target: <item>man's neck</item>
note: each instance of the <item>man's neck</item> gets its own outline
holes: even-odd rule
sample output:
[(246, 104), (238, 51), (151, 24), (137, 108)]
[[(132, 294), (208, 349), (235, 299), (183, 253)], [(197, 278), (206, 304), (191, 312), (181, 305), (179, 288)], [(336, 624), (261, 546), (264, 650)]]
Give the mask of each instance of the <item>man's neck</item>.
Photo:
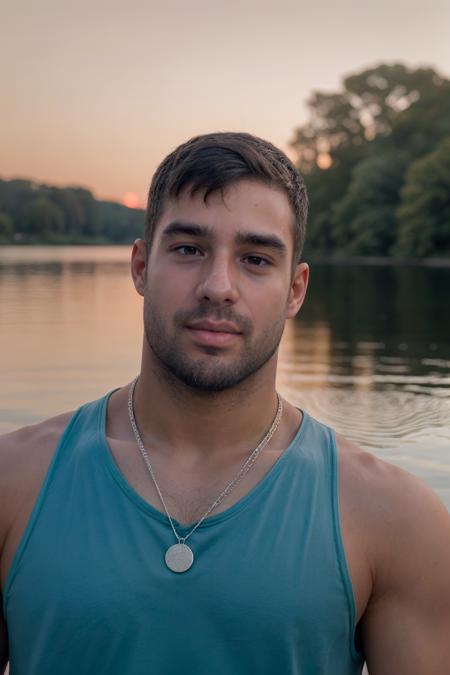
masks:
[(212, 459), (218, 453), (223, 456), (225, 445), (230, 455), (238, 455), (252, 444), (256, 445), (272, 423), (277, 409), (277, 397), (275, 386), (276, 362), (238, 385), (220, 392), (210, 392), (198, 390), (185, 386), (176, 387), (153, 366), (142, 367), (134, 394), (134, 410), (137, 423), (144, 442), (170, 454), (191, 455), (193, 460), (197, 457)]

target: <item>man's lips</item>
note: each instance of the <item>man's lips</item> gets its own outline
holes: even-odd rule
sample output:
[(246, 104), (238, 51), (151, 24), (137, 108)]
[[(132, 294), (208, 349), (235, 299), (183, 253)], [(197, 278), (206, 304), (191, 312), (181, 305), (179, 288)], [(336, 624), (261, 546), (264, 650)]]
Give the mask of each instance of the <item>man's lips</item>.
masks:
[(208, 346), (225, 346), (236, 340), (242, 334), (235, 325), (229, 322), (221, 321), (217, 322), (206, 320), (190, 322), (187, 326), (193, 337), (195, 342)]
[(233, 323), (224, 321), (200, 320), (198, 321), (194, 321), (187, 324), (188, 328), (195, 330), (200, 330), (223, 333), (239, 333), (241, 332)]

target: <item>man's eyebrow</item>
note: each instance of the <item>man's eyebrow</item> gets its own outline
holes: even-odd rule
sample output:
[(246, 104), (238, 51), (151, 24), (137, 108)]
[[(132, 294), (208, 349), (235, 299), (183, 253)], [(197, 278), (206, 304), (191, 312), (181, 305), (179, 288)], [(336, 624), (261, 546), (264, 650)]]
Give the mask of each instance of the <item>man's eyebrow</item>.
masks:
[(271, 234), (248, 232), (241, 232), (236, 235), (236, 241), (238, 244), (249, 245), (271, 249), (283, 256), (287, 255), (287, 248), (283, 241), (278, 236)]
[(169, 237), (175, 235), (179, 235), (198, 236), (211, 238), (211, 231), (206, 227), (193, 223), (177, 221), (173, 221), (166, 226), (162, 231), (161, 236), (164, 237)]
[[(287, 248), (285, 244), (277, 235), (247, 231), (238, 231), (235, 240), (238, 245), (247, 245), (261, 247), (273, 250), (282, 256), (287, 256)], [(177, 235), (194, 236), (210, 239), (214, 239), (214, 234), (210, 228), (196, 223), (177, 221), (173, 221), (162, 230), (161, 237), (166, 238)]]

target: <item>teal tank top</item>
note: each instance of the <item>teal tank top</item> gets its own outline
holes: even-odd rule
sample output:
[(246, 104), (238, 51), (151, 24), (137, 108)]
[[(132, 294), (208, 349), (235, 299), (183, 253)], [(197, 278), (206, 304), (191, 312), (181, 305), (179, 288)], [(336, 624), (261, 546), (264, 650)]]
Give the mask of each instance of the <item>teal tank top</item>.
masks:
[[(107, 396), (79, 408), (62, 435), (9, 572), (4, 593), (4, 613), (9, 631), (10, 675), (298, 675), (354, 675), (362, 673), (363, 656), (354, 648), (355, 606), (343, 546), (338, 513), (337, 453), (334, 432), (305, 413), (296, 437), (261, 481), (229, 509), (207, 518), (189, 539), (196, 560), (190, 570), (179, 575), (167, 569), (163, 553), (175, 540), (165, 515), (142, 499), (119, 471), (106, 441), (105, 426)], [(189, 531), (176, 523), (180, 534)]]

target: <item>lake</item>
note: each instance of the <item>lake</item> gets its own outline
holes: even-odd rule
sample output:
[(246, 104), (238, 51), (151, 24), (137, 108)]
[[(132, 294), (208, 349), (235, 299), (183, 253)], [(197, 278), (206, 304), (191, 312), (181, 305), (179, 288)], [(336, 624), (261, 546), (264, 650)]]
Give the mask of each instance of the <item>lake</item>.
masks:
[[(438, 493), (450, 511), (450, 314), (449, 309), (450, 267), (343, 264), (312, 264), (309, 294), (298, 317), (287, 325), (280, 349), (279, 390), (285, 397), (377, 455), (420, 476)], [(141, 298), (136, 294), (129, 273), (130, 247), (0, 247), (0, 368), (2, 385), (0, 393), (0, 433), (75, 407), (129, 381), (138, 371), (141, 347)]]

